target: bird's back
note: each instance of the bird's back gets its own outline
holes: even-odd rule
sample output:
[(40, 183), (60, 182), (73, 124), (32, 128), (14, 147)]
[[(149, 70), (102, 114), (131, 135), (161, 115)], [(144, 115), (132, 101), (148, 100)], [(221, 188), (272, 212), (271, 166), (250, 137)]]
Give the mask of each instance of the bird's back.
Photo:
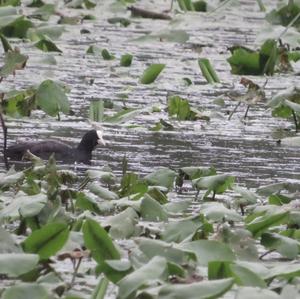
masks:
[(73, 149), (69, 146), (65, 144), (58, 141), (53, 141), (47, 140), (49, 141), (33, 142), (26, 142), (13, 145), (7, 148), (6, 153), (7, 157), (13, 160), (21, 160), (26, 151), (29, 150), (33, 154), (43, 159), (48, 159), (54, 152), (56, 160), (67, 160), (69, 161), (74, 160), (73, 153)]

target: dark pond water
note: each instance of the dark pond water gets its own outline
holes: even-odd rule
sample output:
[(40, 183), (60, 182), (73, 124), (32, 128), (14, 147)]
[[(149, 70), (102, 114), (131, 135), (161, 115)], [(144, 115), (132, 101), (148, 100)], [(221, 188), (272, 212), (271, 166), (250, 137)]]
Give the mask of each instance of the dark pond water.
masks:
[[(219, 171), (232, 173), (237, 176), (238, 181), (250, 187), (256, 187), (265, 183), (289, 179), (295, 180), (299, 179), (300, 167), (300, 157), (298, 148), (290, 148), (276, 145), (276, 140), (282, 136), (294, 134), (292, 122), (273, 118), (263, 103), (251, 108), (246, 122), (242, 118), (246, 107), (242, 104), (229, 122), (227, 118), (228, 112), (232, 110), (236, 103), (228, 99), (225, 94), (232, 89), (243, 90), (239, 82), (240, 77), (231, 75), (226, 59), (229, 55), (225, 48), (238, 43), (255, 48), (255, 37), (264, 24), (263, 14), (259, 12), (255, 1), (242, 1), (240, 5), (207, 17), (200, 14), (177, 15), (172, 22), (159, 20), (137, 19), (127, 28), (109, 24), (106, 19), (114, 14), (106, 3), (97, 10), (97, 21), (84, 23), (79, 25), (67, 25), (65, 34), (56, 44), (64, 51), (62, 55), (55, 55), (57, 65), (47, 65), (40, 62), (46, 54), (35, 49), (29, 44), (20, 44), (21, 49), (30, 56), (26, 69), (2, 83), (3, 89), (26, 87), (38, 83), (47, 78), (60, 80), (69, 86), (71, 90), (69, 96), (74, 116), (62, 116), (61, 122), (39, 114), (30, 119), (14, 120), (8, 119), (9, 133), (9, 144), (28, 138), (40, 140), (49, 138), (65, 140), (71, 144), (76, 144), (83, 133), (92, 127), (88, 120), (88, 109), (90, 100), (94, 98), (107, 99), (122, 105), (120, 94), (127, 94), (126, 106), (144, 109), (142, 113), (130, 122), (120, 125), (103, 124), (104, 134), (109, 143), (107, 147), (97, 149), (94, 154), (93, 167), (108, 165), (114, 170), (119, 170), (123, 156), (126, 155), (131, 169), (143, 173), (147, 173), (157, 166), (168, 166), (175, 169), (182, 166), (194, 165), (215, 166)], [(190, 99), (193, 106), (211, 112), (211, 121), (175, 122), (175, 130), (171, 132), (153, 132), (148, 130), (161, 118), (168, 121), (167, 113), (148, 113), (152, 106), (160, 106), (164, 110), (167, 94), (177, 94)], [(184, 30), (191, 36), (186, 44), (179, 44), (155, 41), (133, 42), (132, 40), (152, 31), (169, 30)], [(109, 49), (118, 58), (125, 53), (131, 53), (135, 57), (131, 68), (119, 68), (119, 59), (108, 61), (85, 53), (90, 44)], [(222, 80), (222, 84), (208, 86), (200, 73), (197, 61), (198, 57), (206, 57), (211, 60)], [(167, 67), (157, 81), (150, 86), (138, 84), (139, 77), (148, 63), (166, 63)], [(266, 90), (268, 98), (277, 91), (295, 83), (300, 79), (292, 74), (276, 75), (268, 79)], [(163, 10), (168, 7), (170, 1), (166, 1), (158, 8), (157, 3), (144, 3), (145, 7)], [(190, 78), (195, 84), (187, 88), (183, 83), (182, 77)], [(259, 84), (263, 84), (266, 79), (261, 77), (249, 77)], [(215, 103), (215, 99), (224, 99), (225, 105), (221, 107)], [(79, 34), (82, 28), (89, 29), (90, 34)], [(136, 128), (129, 128), (129, 124), (140, 125)], [(69, 14), (77, 14), (76, 10), (71, 10)], [(272, 0), (265, 4), (270, 7)], [(91, 79), (95, 82), (89, 85)]]

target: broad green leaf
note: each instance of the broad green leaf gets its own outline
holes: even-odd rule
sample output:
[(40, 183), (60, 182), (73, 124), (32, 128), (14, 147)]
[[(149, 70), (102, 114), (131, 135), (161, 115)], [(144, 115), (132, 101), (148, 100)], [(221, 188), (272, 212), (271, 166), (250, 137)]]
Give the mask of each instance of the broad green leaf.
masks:
[(13, 49), (8, 41), (4, 36), (3, 34), (0, 34), (0, 37), (2, 44), (4, 52), (13, 51)]
[(224, 244), (220, 242), (212, 240), (196, 240), (198, 241), (194, 241), (180, 244), (180, 248), (192, 252), (197, 255), (198, 263), (201, 265), (207, 266), (210, 261), (231, 261), (235, 260), (235, 256), (230, 247), (226, 244)]
[(141, 83), (144, 84), (150, 84), (154, 82), (158, 76), (162, 71), (165, 68), (165, 64), (152, 64), (145, 70), (140, 80)]
[(107, 19), (108, 23), (113, 24), (118, 24), (118, 23), (125, 27), (129, 26), (131, 23), (131, 21), (129, 19), (121, 17), (111, 17), (113, 18), (109, 18)]
[(121, 239), (130, 238), (136, 231), (136, 226), (138, 222), (139, 217), (135, 210), (133, 208), (129, 207), (128, 208), (120, 213), (113, 216), (110, 216), (105, 223), (110, 226), (109, 232), (113, 239)]
[(49, 223), (44, 226), (40, 229), (33, 231), (30, 236), (26, 238), (22, 245), (25, 252), (38, 254), (42, 260), (47, 259), (52, 256), (63, 247), (67, 240), (69, 235), (69, 229), (67, 225), (63, 223)]
[(18, 51), (16, 50), (12, 50), (14, 51), (8, 51), (5, 55), (4, 61), (4, 65), (0, 68), (0, 77), (6, 77), (11, 74), (13, 74), (16, 70), (20, 70), (24, 68), (28, 59), (28, 56), (22, 54)]
[(239, 198), (236, 200), (239, 205), (246, 205), (255, 204), (257, 201), (257, 195), (253, 192), (245, 188), (241, 187), (237, 185), (233, 185), (232, 187), (233, 191), (239, 194)]
[(111, 281), (116, 284), (119, 281), (133, 270), (131, 264), (128, 260), (105, 260), (99, 267), (100, 272), (103, 272), (107, 278)]
[(263, 233), (261, 237), (261, 244), (267, 248), (267, 249), (272, 250), (274, 249), (280, 253), (281, 255), (290, 259), (293, 259), (297, 257), (299, 252), (300, 246), (300, 245), (299, 241), (293, 239), (276, 233)]
[(235, 280), (231, 279), (222, 279), (220, 280), (210, 281), (206, 281), (189, 284), (176, 284), (164, 286), (160, 289), (159, 294), (159, 299), (181, 299), (183, 298), (196, 299), (217, 298), (228, 291), (232, 286)]
[(75, 206), (80, 209), (83, 210), (88, 210), (93, 212), (100, 215), (101, 211), (97, 202), (97, 201), (90, 197), (89, 197), (84, 193), (78, 193), (76, 196), (76, 202)]
[(82, 229), (83, 233), (84, 241), (85, 245), (91, 252), (92, 256), (96, 261), (99, 264), (103, 263), (105, 259), (120, 259), (120, 254), (113, 243), (111, 239), (107, 233), (96, 221), (91, 219), (87, 219), (84, 224)]
[(117, 194), (111, 191), (106, 188), (102, 187), (99, 183), (92, 182), (94, 183), (89, 184), (88, 189), (89, 187), (89, 191), (90, 191), (101, 198), (101, 199), (108, 200), (116, 200), (119, 198)]
[(229, 262), (211, 261), (208, 265), (208, 276), (210, 280), (215, 279), (229, 278), (231, 277), (235, 279), (235, 283), (239, 285), (248, 286), (262, 287), (263, 288), (267, 286), (263, 279), (249, 269), (245, 267)]
[(1, 253), (0, 256), (0, 273), (6, 275), (10, 277), (16, 277), (20, 275), (24, 274), (34, 269), (37, 265), (39, 261), (39, 256), (35, 254), (13, 253)]
[(280, 224), (287, 220), (289, 213), (290, 212), (279, 212), (270, 215), (268, 214), (255, 218), (255, 219), (246, 225), (247, 229), (252, 233), (255, 238), (259, 236), (269, 228), (269, 227)]
[(204, 214), (207, 219), (212, 221), (221, 222), (224, 220), (229, 221), (242, 221), (243, 217), (238, 214), (235, 210), (226, 208), (223, 203), (216, 202), (212, 202), (210, 203), (206, 203), (202, 204), (201, 210), (201, 214)]
[(257, 75), (261, 74), (260, 65), (260, 57), (259, 53), (250, 51), (241, 47), (234, 50), (231, 57), (227, 59), (231, 67), (231, 71), (233, 74), (248, 75)]
[(164, 229), (162, 232), (162, 240), (166, 241), (167, 242), (174, 242), (178, 243), (181, 242), (189, 236), (193, 236), (202, 226), (203, 224), (200, 219), (200, 217), (196, 217), (192, 219), (185, 219), (177, 221), (170, 222), (166, 224), (165, 225)]
[(2, 299), (52, 299), (53, 297), (54, 296), (50, 295), (45, 287), (39, 284), (35, 283), (26, 283), (28, 284), (23, 283), (19, 283), (19, 284), (11, 286), (11, 287), (6, 289), (2, 295)]
[(12, 199), (11, 203), (0, 211), (0, 219), (5, 219), (10, 218), (15, 219), (20, 217), (20, 215), (25, 218), (28, 217), (32, 217), (38, 215), (45, 206), (47, 202), (47, 194), (39, 194), (30, 196), (24, 195), (19, 195), (14, 199)]
[(58, 52), (62, 53), (62, 51), (56, 46), (54, 42), (52, 42), (49, 38), (45, 37), (44, 37), (34, 44), (34, 46), (41, 50), (45, 52)]
[(195, 260), (196, 258), (195, 254), (183, 249), (179, 248), (177, 245), (159, 240), (154, 240), (146, 238), (136, 238), (135, 241), (139, 248), (148, 259), (151, 259), (156, 256), (161, 256), (165, 258), (170, 262), (178, 264), (182, 264), (187, 263), (190, 259)]
[(46, 36), (52, 40), (56, 40), (61, 36), (64, 31), (64, 27), (61, 25), (41, 25), (41, 26), (33, 28), (28, 29), (27, 36), (31, 41), (37, 41)]
[(152, 259), (146, 264), (135, 271), (129, 274), (122, 279), (118, 283), (119, 289), (118, 298), (123, 299), (127, 298), (144, 285), (151, 284), (151, 282), (162, 278), (166, 278), (167, 274), (167, 262), (165, 258), (157, 256)]
[(67, 97), (63, 89), (60, 85), (55, 82), (51, 80), (44, 80), (39, 86), (36, 93), (36, 99), (37, 103), (41, 108), (44, 112), (51, 116), (57, 116), (61, 112), (68, 114), (70, 109), (70, 105)]
[(160, 186), (167, 187), (165, 188), (171, 189), (173, 186), (174, 181), (176, 174), (174, 171), (168, 168), (160, 168), (149, 174), (144, 177), (144, 178), (147, 182), (149, 185)]
[(107, 49), (103, 49), (101, 52), (101, 54), (104, 60), (111, 60), (115, 59), (115, 56), (110, 53)]
[(290, 279), (295, 277), (299, 277), (300, 275), (300, 265), (297, 263), (288, 263), (286, 262), (274, 267), (273, 267), (270, 269), (268, 274), (266, 277), (266, 279), (272, 279), (276, 277), (282, 277), (286, 279)]
[(101, 277), (98, 284), (97, 285), (93, 292), (91, 296), (91, 299), (105, 299), (105, 297), (109, 282), (107, 278), (105, 277)]
[[(5, 36), (10, 37), (22, 38), (26, 38), (27, 34), (27, 32), (30, 28), (34, 27), (34, 25), (30, 20), (23, 16), (17, 18), (13, 16), (9, 16), (1, 18), (0, 19), (0, 30)], [(6, 26), (3, 26), (5, 23), (6, 22)]]
[(133, 57), (131, 54), (125, 54), (123, 55), (122, 56), (120, 61), (120, 65), (126, 67), (127, 67), (131, 66)]
[(0, 176), (0, 188), (6, 188), (10, 186), (12, 186), (23, 180), (25, 176), (24, 172), (22, 171), (17, 172), (12, 168), (6, 173), (1, 173)]
[(219, 175), (214, 175), (198, 178), (200, 179), (193, 180), (193, 184), (198, 190), (207, 189), (207, 194), (212, 191), (216, 194), (220, 194), (225, 192), (227, 189), (231, 188), (234, 182), (234, 177), (229, 175), (223, 174)]
[(48, 21), (50, 17), (51, 16), (55, 14), (55, 5), (53, 4), (44, 4), (44, 5), (38, 8), (32, 12), (31, 17), (37, 18), (46, 21)]
[(140, 109), (132, 108), (126, 108), (116, 113), (115, 115), (107, 117), (104, 118), (104, 122), (113, 123), (120, 123), (128, 121), (134, 118), (139, 114), (141, 113), (141, 111)]
[(161, 205), (154, 199), (148, 194), (145, 194), (144, 197), (141, 202), (140, 211), (142, 219), (146, 221), (152, 221), (157, 222), (162, 221), (166, 221), (168, 220), (168, 216), (162, 205)]
[(196, 118), (196, 114), (192, 111), (188, 100), (184, 99), (179, 96), (172, 96), (168, 97), (168, 110), (169, 116), (174, 116), (175, 114), (178, 120), (195, 120)]

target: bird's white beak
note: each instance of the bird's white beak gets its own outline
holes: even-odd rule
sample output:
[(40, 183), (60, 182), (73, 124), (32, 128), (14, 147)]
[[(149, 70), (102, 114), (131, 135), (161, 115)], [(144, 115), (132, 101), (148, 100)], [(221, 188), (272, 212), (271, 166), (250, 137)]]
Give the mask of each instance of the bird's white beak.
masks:
[(99, 138), (97, 142), (98, 142), (98, 144), (105, 146), (106, 144), (106, 143), (103, 138), (102, 133), (102, 131), (97, 131), (98, 138)]

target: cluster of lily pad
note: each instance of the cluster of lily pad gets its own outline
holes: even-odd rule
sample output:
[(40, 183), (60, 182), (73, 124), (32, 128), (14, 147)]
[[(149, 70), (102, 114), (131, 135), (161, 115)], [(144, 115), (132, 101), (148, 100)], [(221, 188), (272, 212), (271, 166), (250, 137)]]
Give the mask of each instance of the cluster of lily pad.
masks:
[[(234, 177), (224, 174), (217, 174), (215, 168), (185, 167), (176, 172), (167, 168), (160, 168), (145, 176), (128, 171), (125, 160), (122, 177), (118, 179), (109, 169), (97, 170), (87, 170), (84, 177), (79, 177), (72, 171), (59, 168), (52, 157), (46, 165), (37, 160), (34, 165), (22, 171), (11, 170), (0, 178), (2, 205), (0, 212), (1, 230), (0, 265), (2, 280), (8, 285), (13, 277), (21, 282), (2, 288), (2, 299), (34, 298), (105, 298), (109, 285), (113, 286), (114, 294), (119, 298), (216, 298), (225, 293), (234, 295), (238, 298), (264, 298), (291, 298), (298, 293), (300, 266), (297, 261), (300, 245), (298, 200), (299, 184), (285, 183), (264, 186), (253, 192), (234, 184)], [(87, 277), (94, 274), (100, 281), (92, 294), (85, 295), (73, 288), (79, 275)], [(66, 280), (57, 269), (59, 263), (72, 262), (74, 271)], [(94, 262), (89, 269), (81, 270), (80, 264), (91, 257)], [(177, 200), (169, 200), (174, 197), (174, 186), (177, 190)], [(277, 259), (267, 259), (272, 253)], [(123, 242), (130, 238), (133, 243)], [(276, 263), (283, 258), (285, 263)]]

